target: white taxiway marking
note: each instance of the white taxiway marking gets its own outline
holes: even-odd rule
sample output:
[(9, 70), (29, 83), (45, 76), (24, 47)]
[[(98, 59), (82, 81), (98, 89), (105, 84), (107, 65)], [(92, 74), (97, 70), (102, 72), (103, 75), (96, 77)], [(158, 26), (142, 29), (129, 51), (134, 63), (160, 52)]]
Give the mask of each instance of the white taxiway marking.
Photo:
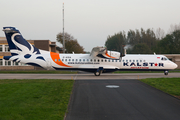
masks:
[(112, 88), (118, 88), (120, 86), (114, 85), (108, 85), (105, 87)]

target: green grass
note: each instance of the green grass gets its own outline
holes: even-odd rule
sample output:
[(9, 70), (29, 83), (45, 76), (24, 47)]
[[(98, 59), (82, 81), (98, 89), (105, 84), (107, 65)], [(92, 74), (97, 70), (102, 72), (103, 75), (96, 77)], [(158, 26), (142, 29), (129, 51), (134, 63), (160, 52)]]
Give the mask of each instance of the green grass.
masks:
[(3, 71), (0, 71), (0, 73), (4, 74), (8, 73), (12, 74), (10, 73), (14, 74), (12, 73), (19, 74), (77, 74), (77, 71), (57, 71), (53, 70), (55, 71), (51, 70), (7, 70)]
[(180, 78), (149, 78), (145, 79), (139, 80), (150, 85), (164, 92), (177, 97), (180, 97)]
[(43, 80), (0, 80), (0, 120), (54, 120), (58, 119), (59, 120), (63, 120), (64, 116), (67, 111), (67, 108), (74, 81), (70, 80), (45, 80), (41, 79)]

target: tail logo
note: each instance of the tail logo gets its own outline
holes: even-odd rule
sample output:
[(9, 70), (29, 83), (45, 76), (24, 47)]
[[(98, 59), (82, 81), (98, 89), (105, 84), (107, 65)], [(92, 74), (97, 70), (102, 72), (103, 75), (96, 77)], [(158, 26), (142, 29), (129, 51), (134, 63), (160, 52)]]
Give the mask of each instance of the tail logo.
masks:
[(12, 54), (13, 53), (22, 54), (32, 54), (30, 55), (36, 54), (40, 54), (39, 50), (30, 44), (25, 40), (23, 39), (20, 33), (16, 33), (12, 35), (11, 38), (12, 41), (15, 45), (17, 49), (11, 49)]

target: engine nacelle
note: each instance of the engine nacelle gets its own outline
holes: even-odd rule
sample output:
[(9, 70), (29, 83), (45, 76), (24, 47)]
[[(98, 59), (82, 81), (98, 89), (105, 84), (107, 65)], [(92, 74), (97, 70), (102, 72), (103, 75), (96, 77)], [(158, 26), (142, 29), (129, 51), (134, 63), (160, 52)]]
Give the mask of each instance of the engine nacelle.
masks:
[(107, 51), (107, 54), (112, 58), (119, 59), (121, 54), (120, 52), (112, 51)]

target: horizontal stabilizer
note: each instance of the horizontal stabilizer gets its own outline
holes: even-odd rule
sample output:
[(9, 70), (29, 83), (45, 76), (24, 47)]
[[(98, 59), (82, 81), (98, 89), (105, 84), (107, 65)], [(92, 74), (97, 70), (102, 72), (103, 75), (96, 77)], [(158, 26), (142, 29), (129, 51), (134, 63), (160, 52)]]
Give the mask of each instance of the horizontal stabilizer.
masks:
[(4, 56), (3, 59), (8, 60), (10, 60), (11, 57), (14, 57), (12, 56)]

